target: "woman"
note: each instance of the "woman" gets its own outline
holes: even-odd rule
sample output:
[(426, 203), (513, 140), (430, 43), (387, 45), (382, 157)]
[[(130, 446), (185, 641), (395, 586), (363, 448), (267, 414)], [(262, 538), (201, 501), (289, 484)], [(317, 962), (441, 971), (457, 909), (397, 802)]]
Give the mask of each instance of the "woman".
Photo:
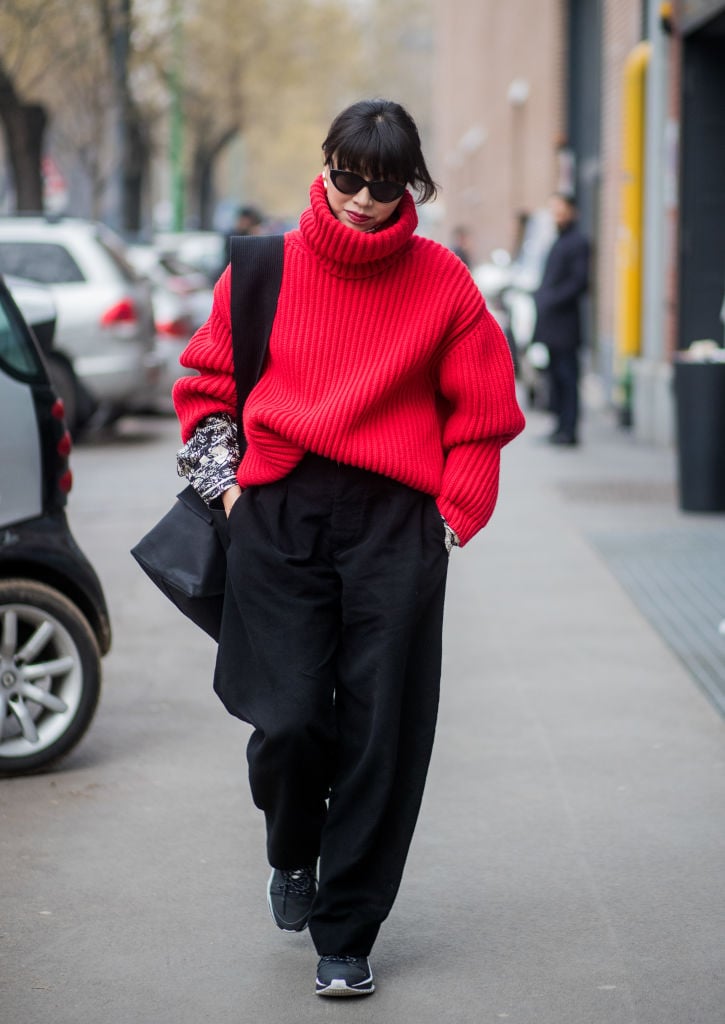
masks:
[(311, 186), (311, 205), (284, 240), (284, 272), (265, 371), (244, 406), (245, 456), (235, 458), (235, 401), (230, 334), (230, 270), (217, 282), (211, 316), (189, 343), (182, 362), (200, 373), (178, 380), (173, 394), (185, 445), (179, 455), (179, 468), (208, 502), (220, 497), (229, 517), (228, 582), (214, 685), (228, 711), (255, 726), (247, 749), (253, 801), (265, 812), (271, 877), (267, 897), (275, 922), (285, 930), (309, 929), (319, 957), (315, 990), (321, 995), (366, 995), (374, 989), (368, 954), (396, 896), (422, 796), (433, 740), (439, 690), (443, 604), (449, 550), (470, 540), (487, 523), (496, 501), (501, 447), (523, 429), (508, 346), (462, 262), (446, 248), (413, 234), (418, 221), (410, 186), (423, 202), (436, 195), (414, 122), (399, 104), (378, 100), (358, 102), (337, 116), (323, 145), (324, 169)]

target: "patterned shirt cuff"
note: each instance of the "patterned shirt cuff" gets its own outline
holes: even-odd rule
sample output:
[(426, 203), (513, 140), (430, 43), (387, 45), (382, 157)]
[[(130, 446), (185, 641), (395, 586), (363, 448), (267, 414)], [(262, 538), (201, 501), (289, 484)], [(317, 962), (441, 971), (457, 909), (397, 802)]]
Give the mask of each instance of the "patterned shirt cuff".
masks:
[(177, 472), (179, 476), (186, 478), (203, 500), (209, 503), (220, 496), (223, 492), (237, 483), (236, 472), (240, 462), (240, 455), (237, 442), (237, 425), (230, 415), (221, 413), (208, 416), (200, 422), (187, 442), (177, 453)]
[(460, 546), (460, 540), (457, 534), (441, 514), (441, 516), (445, 529), (445, 544), (447, 552), (450, 554), (452, 547), (456, 546)]

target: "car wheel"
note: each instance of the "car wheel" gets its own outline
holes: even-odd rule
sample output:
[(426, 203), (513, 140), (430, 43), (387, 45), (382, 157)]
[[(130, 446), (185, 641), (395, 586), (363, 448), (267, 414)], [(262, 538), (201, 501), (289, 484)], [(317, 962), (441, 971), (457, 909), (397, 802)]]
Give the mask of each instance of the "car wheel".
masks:
[(51, 382), (58, 396), (62, 399), (65, 410), (65, 419), (66, 425), (71, 434), (75, 434), (78, 423), (78, 388), (75, 374), (71, 366), (62, 359), (50, 355), (47, 359), (48, 369)]
[(99, 697), (101, 676), (99, 648), (87, 620), (71, 601), (50, 586), (29, 579), (0, 580), (0, 774), (20, 774), (46, 767), (69, 751), (81, 738), (92, 720)]

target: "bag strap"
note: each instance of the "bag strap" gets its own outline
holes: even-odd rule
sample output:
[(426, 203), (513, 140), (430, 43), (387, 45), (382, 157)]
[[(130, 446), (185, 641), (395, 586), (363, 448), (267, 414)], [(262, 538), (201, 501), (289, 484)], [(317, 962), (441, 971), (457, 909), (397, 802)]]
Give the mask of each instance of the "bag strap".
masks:
[(235, 385), (238, 399), (237, 409), (238, 443), (242, 456), (246, 448), (242, 420), (243, 408), (247, 398), (261, 376), (267, 353), (268, 343), (275, 314), (282, 276), (284, 235), (270, 235), (266, 236), (232, 236), (230, 243), (231, 283), (231, 322)]

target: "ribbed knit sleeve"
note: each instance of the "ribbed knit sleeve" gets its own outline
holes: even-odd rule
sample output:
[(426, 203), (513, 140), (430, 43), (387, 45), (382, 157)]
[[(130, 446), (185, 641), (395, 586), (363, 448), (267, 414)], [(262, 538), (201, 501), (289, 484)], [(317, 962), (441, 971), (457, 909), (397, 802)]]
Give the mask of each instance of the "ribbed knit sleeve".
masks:
[[(446, 454), (440, 492), (436, 500), (441, 513), (459, 535), (462, 547), (490, 520), (497, 499), (501, 448), (522, 431), (525, 422), (516, 398), (512, 360), (508, 344), (497, 322), (483, 304), (476, 290), (467, 281), (458, 306), (467, 325), (463, 332), (453, 330), (455, 339), (446, 351), (439, 368), (439, 387), (449, 413), (443, 423), (443, 446)], [(471, 312), (480, 309), (472, 323)]]
[(230, 300), (231, 270), (227, 267), (215, 286), (212, 309), (208, 319), (191, 338), (180, 359), (181, 365), (198, 371), (198, 375), (181, 377), (173, 387), (172, 396), (176, 412), (180, 422), (182, 441), (187, 442), (198, 423), (208, 415), (222, 412), (236, 418), (236, 392), (233, 375)]

